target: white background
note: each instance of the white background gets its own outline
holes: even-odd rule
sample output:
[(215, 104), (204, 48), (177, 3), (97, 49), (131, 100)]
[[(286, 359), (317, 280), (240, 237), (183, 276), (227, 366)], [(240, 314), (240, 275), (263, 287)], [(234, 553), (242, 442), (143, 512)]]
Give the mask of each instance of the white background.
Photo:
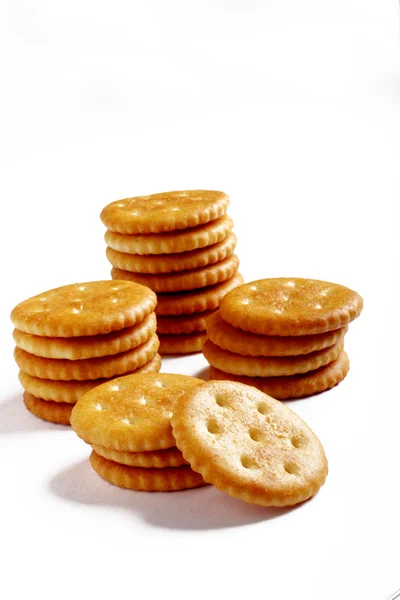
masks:
[[(0, 595), (5, 599), (25, 597), (56, 598), (233, 598), (383, 600), (400, 587), (399, 547), (399, 305), (399, 189), (400, 89), (397, 2), (381, 0), (217, 0), (206, 2), (176, 2), (9, 0), (0, 3), (0, 53), (2, 65), (0, 104), (0, 195), (2, 222), (0, 457), (1, 464)], [(88, 466), (89, 450), (70, 429), (39, 421), (24, 409), (14, 361), (9, 311), (23, 299), (59, 285), (109, 277), (99, 213), (108, 202), (128, 196), (185, 188), (221, 189), (231, 195), (230, 215), (235, 219), (241, 270), (246, 280), (277, 276), (315, 277), (348, 285), (364, 296), (365, 310), (351, 327), (345, 344), (352, 363), (348, 378), (335, 389), (320, 396), (289, 403), (312, 427), (325, 445), (330, 467), (327, 483), (313, 500), (289, 511), (266, 510), (231, 499), (211, 488), (179, 493), (153, 495), (120, 490), (103, 482)], [(164, 361), (163, 370), (196, 375), (206, 364), (201, 355)]]

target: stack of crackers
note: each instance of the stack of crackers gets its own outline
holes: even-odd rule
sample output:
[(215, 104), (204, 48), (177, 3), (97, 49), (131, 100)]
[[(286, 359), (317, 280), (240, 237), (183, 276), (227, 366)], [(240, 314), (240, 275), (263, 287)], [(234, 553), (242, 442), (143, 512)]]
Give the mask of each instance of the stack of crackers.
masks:
[(15, 358), (20, 370), (19, 377), (24, 390), (24, 402), (27, 409), (40, 418), (56, 423), (69, 424), (72, 408), (82, 394), (105, 381), (122, 374), (141, 371), (159, 372), (161, 360), (157, 353), (159, 344), (156, 332), (156, 319), (154, 311), (156, 304), (156, 295), (146, 287), (128, 281), (98, 281), (60, 287), (33, 297), (17, 305), (11, 313), (11, 319), (15, 327), (13, 334), (16, 345)]
[(290, 278), (278, 278), (261, 280), (240, 286), (226, 295), (220, 305), (220, 310), (208, 319), (207, 330), (208, 339), (203, 348), (204, 355), (211, 365), (210, 378), (216, 380), (231, 380), (251, 385), (280, 400), (307, 396), (331, 388), (344, 379), (349, 369), (349, 361), (343, 347), (348, 324), (360, 314), (363, 305), (362, 298), (355, 292), (344, 286), (317, 280)]
[(233, 222), (225, 213), (230, 199), (225, 193), (214, 191), (193, 190), (157, 194), (126, 199), (109, 204), (102, 211), (101, 218), (106, 228), (107, 257), (113, 266), (111, 273), (113, 279), (133, 281), (145, 285), (157, 293), (157, 332), (160, 336), (160, 354), (179, 354), (201, 351), (206, 338), (206, 322), (225, 294), (243, 282), (242, 276), (238, 273), (239, 261), (234, 253), (236, 238), (232, 232)]
[(265, 506), (285, 506), (297, 504), (313, 496), (325, 482), (328, 470), (326, 457), (321, 443), (308, 426), (284, 404), (251, 387), (239, 383), (212, 381), (206, 383), (192, 377), (166, 374), (141, 374), (122, 377), (93, 389), (81, 397), (72, 412), (71, 424), (76, 433), (93, 448), (90, 458), (91, 465), (100, 476), (114, 485), (135, 490), (154, 491), (171, 491), (197, 487), (210, 483), (222, 491), (245, 501)]

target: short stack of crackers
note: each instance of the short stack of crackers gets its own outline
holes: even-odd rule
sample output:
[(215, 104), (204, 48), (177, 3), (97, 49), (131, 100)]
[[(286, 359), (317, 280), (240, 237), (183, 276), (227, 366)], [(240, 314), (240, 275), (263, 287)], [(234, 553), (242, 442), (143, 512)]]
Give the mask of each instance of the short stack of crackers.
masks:
[(15, 358), (20, 370), (19, 377), (24, 390), (24, 402), (27, 409), (40, 418), (56, 423), (69, 424), (72, 407), (84, 393), (103, 382), (122, 374), (141, 371), (158, 372), (161, 366), (161, 359), (158, 353), (159, 342), (156, 333), (156, 319), (154, 311), (156, 304), (156, 295), (146, 287), (128, 281), (97, 281), (60, 287), (35, 296), (17, 305), (12, 312), (11, 319), (15, 327), (13, 334), (16, 345)]
[(226, 295), (220, 305), (220, 310), (209, 318), (207, 326), (208, 338), (202, 351), (210, 364), (210, 380), (231, 380), (253, 386), (280, 400), (303, 397), (331, 388), (343, 380), (349, 369), (349, 360), (343, 348), (345, 335), (350, 322), (359, 316), (363, 305), (362, 298), (355, 292), (344, 286), (317, 280), (292, 278), (277, 278), (260, 280), (240, 286)]
[(206, 322), (225, 294), (243, 282), (242, 276), (238, 273), (239, 261), (234, 252), (236, 242), (232, 220), (226, 213), (229, 202), (228, 195), (217, 191), (191, 190), (173, 192), (130, 198), (114, 202), (106, 206), (101, 213), (101, 218), (106, 228), (107, 258), (113, 266), (111, 274), (113, 279), (133, 281), (145, 285), (157, 293), (157, 332), (160, 337), (160, 354), (183, 354), (201, 351), (206, 338)]

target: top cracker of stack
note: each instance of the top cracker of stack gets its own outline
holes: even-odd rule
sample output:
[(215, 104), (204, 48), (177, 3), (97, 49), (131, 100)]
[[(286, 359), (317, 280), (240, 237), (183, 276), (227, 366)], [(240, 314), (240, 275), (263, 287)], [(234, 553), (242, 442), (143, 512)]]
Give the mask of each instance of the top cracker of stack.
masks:
[(226, 212), (229, 201), (228, 195), (217, 191), (190, 190), (164, 193), (124, 199), (107, 205), (101, 213), (101, 220), (108, 229), (105, 235), (107, 246), (107, 257), (113, 266), (111, 273), (113, 279), (132, 281), (147, 286), (157, 293), (157, 332), (160, 336), (160, 354), (200, 352), (206, 338), (206, 320), (215, 310), (226, 293), (242, 283), (244, 278), (238, 273), (239, 261), (234, 252), (237, 237), (232, 232), (233, 222)]
[(362, 298), (354, 291), (342, 285), (309, 279), (286, 278), (260, 280), (240, 286), (226, 295), (220, 305), (220, 311), (211, 317), (207, 326), (208, 339), (203, 348), (204, 355), (211, 365), (210, 379), (227, 379), (251, 385), (280, 400), (307, 396), (331, 388), (344, 379), (349, 369), (348, 357), (343, 348), (343, 341), (349, 323), (360, 315), (363, 304)]

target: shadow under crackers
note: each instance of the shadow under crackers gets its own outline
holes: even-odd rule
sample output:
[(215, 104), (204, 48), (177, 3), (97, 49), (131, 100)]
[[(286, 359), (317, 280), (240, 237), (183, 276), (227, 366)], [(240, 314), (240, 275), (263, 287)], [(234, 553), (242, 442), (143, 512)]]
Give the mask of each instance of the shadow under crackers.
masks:
[(214, 530), (249, 525), (279, 517), (295, 509), (295, 507), (287, 508), (267, 508), (248, 504), (222, 493), (212, 486), (208, 486), (191, 490), (164, 493), (160, 492), (155, 493), (137, 492), (116, 487), (101, 479), (91, 467), (88, 459), (80, 462), (56, 475), (49, 483), (50, 490), (55, 495), (69, 502), (88, 505), (112, 506), (141, 516), (144, 521), (157, 527), (173, 530)]
[(4, 402), (0, 404), (0, 435), (17, 433), (36, 432), (47, 431), (51, 430), (56, 431), (64, 431), (70, 429), (64, 425), (59, 425), (39, 419), (27, 410), (23, 402), (23, 393), (22, 391), (13, 395)]

